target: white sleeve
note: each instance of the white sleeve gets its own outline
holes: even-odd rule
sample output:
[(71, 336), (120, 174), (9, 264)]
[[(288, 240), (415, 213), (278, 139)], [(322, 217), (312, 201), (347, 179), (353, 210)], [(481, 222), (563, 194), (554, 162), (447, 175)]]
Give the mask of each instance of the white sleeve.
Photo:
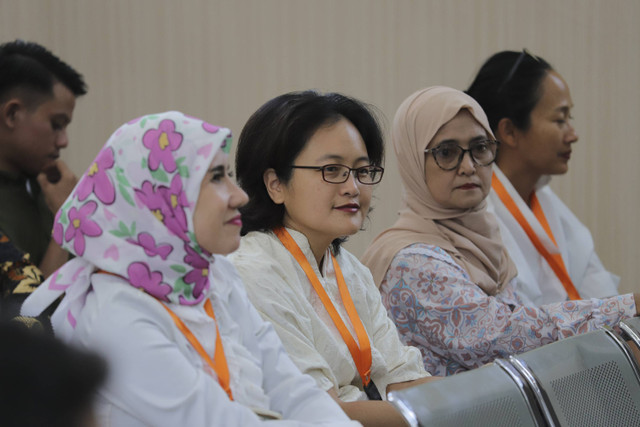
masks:
[(286, 353), (278, 336), (270, 323), (263, 321), (258, 313), (253, 309), (250, 314), (255, 320), (260, 322), (260, 327), (257, 332), (256, 337), (262, 350), (264, 366), (270, 370), (265, 373), (265, 390), (271, 399), (273, 409), (284, 414), (286, 419), (316, 424), (343, 425), (359, 425), (350, 421), (336, 402), (324, 391), (319, 388), (310, 376), (302, 374)]
[[(108, 401), (142, 423), (155, 426), (225, 426), (231, 423), (250, 426), (258, 424), (260, 420), (250, 409), (231, 401), (215, 379), (203, 370), (197, 368), (184, 355), (174, 337), (177, 330), (168, 314), (159, 313), (152, 307), (140, 306), (132, 307), (134, 301), (124, 301), (120, 300), (103, 307), (98, 311), (88, 334), (81, 334), (85, 346), (97, 351), (107, 360), (109, 367), (109, 379), (101, 394)], [(158, 310), (163, 308), (158, 304)]]
[[(314, 335), (314, 326), (311, 317), (314, 313), (309, 314), (304, 311), (305, 303), (303, 297), (285, 288), (290, 284), (276, 272), (268, 271), (262, 274), (258, 280), (248, 268), (240, 265), (239, 271), (245, 281), (251, 299), (254, 303), (261, 317), (272, 324), (276, 331), (280, 341), (282, 341), (289, 357), (301, 371), (312, 377), (321, 389), (328, 390), (339, 386), (339, 382), (335, 376), (329, 363), (319, 352), (313, 339)], [(340, 390), (337, 395), (341, 395)]]
[(619, 277), (607, 271), (597, 255), (593, 238), (590, 231), (548, 186), (540, 191), (540, 201), (547, 214), (547, 218), (557, 240), (570, 275), (576, 288), (583, 299), (592, 298), (605, 298), (618, 294)]
[(324, 391), (319, 388), (312, 377), (302, 374), (287, 354), (279, 337), (271, 323), (264, 321), (257, 311), (249, 301), (248, 297), (244, 294), (249, 322), (255, 326), (254, 338), (261, 350), (263, 366), (265, 367), (264, 388), (271, 400), (272, 409), (282, 413), (287, 420), (296, 420), (306, 423), (351, 426), (360, 424), (349, 420), (337, 403)]
[(618, 290), (620, 277), (606, 270), (595, 251), (593, 251), (589, 260), (585, 274), (581, 284), (580, 294), (584, 298), (601, 298), (613, 296), (618, 294)]

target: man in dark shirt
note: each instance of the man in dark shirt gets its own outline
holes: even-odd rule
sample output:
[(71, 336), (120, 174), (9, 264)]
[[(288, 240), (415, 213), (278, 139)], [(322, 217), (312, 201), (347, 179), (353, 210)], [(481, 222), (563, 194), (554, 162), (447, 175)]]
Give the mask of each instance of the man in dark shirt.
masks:
[[(26, 259), (41, 270), (45, 278), (68, 260), (68, 254), (51, 239), (53, 216), (65, 200), (77, 182), (77, 178), (59, 157), (60, 151), (68, 145), (66, 128), (71, 121), (76, 98), (86, 93), (86, 86), (81, 75), (46, 49), (35, 43), (17, 40), (0, 45), (0, 228), (18, 251), (27, 254)], [(4, 295), (12, 289), (0, 289)], [(9, 260), (0, 259), (0, 265)]]

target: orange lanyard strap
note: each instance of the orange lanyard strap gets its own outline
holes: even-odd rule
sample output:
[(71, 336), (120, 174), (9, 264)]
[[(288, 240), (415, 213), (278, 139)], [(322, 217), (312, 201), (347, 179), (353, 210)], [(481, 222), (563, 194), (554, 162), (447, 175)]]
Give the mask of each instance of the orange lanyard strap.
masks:
[[(216, 373), (219, 382), (221, 386), (228, 395), (231, 400), (234, 400), (230, 388), (230, 376), (221, 338), (211, 302), (208, 298), (204, 305), (205, 311), (214, 321), (216, 328), (216, 338), (214, 360), (212, 361), (210, 357), (206, 352), (198, 340), (180, 318), (166, 305), (161, 301), (159, 301), (172, 318), (174, 322), (179, 329), (198, 353)], [(117, 274), (100, 269), (97, 269), (95, 273), (109, 274), (118, 277), (125, 278)]]
[(206, 313), (213, 319), (216, 324), (216, 338), (214, 358), (213, 361), (204, 349), (199, 341), (179, 317), (165, 304), (161, 302), (162, 306), (165, 308), (172, 318), (176, 325), (201, 357), (206, 361), (210, 368), (215, 371), (220, 385), (228, 395), (231, 401), (233, 398), (229, 383), (230, 383), (230, 376), (226, 359), (219, 331), (214, 312), (212, 308), (211, 301), (207, 299), (204, 306)]
[(557, 247), (557, 243), (550, 227), (547, 220), (541, 205), (537, 197), (535, 192), (530, 195), (530, 206), (532, 211), (534, 215), (538, 220), (547, 234)]
[[(350, 295), (340, 268), (332, 253), (331, 257), (338, 286), (342, 300), (350, 320), (355, 330), (359, 345), (355, 341), (339, 314), (302, 251), (286, 229), (280, 227), (272, 230), (285, 247), (294, 257), (305, 273), (347, 346), (355, 363), (368, 396), (372, 398), (368, 390), (375, 387), (370, 379), (372, 359), (370, 341)], [(374, 393), (379, 394), (376, 388)]]
[[(552, 254), (546, 249), (518, 207), (494, 172), (492, 180), (492, 187), (502, 202), (523, 229), (536, 249), (545, 259), (560, 281), (571, 300), (579, 300), (581, 298), (570, 277), (560, 253)], [(532, 211), (554, 244), (558, 246), (537, 198), (534, 193), (531, 198), (532, 206)]]

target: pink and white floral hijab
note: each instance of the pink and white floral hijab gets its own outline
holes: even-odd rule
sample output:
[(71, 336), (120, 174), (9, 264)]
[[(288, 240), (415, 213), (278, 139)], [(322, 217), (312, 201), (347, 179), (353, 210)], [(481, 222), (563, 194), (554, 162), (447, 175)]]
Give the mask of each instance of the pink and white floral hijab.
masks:
[(167, 112), (142, 117), (125, 124), (115, 131), (89, 167), (55, 217), (53, 239), (76, 257), (50, 276), (23, 305), (22, 315), (37, 315), (63, 293), (67, 294), (53, 316), (65, 316), (71, 327), (75, 327), (75, 317), (83, 306), (90, 284), (90, 275), (98, 269), (121, 276), (131, 284), (162, 301), (191, 306), (202, 301), (209, 286), (209, 267), (214, 258), (197, 244), (192, 219), (202, 180), (217, 150), (230, 151), (231, 132), (178, 112)]

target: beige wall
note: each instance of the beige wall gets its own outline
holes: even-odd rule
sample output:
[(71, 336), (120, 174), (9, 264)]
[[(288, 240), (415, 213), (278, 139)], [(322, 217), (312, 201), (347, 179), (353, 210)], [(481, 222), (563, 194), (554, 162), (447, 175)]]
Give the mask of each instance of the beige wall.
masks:
[[(237, 135), (248, 116), (267, 99), (286, 91), (310, 88), (344, 92), (379, 106), (389, 125), (396, 108), (407, 95), (422, 87), (439, 83), (465, 89), (483, 60), (497, 50), (526, 48), (550, 61), (570, 84), (575, 104), (575, 123), (581, 138), (574, 151), (569, 174), (555, 179), (552, 186), (591, 230), (604, 265), (622, 276), (622, 291), (640, 290), (635, 278), (640, 276), (637, 243), (640, 237), (639, 213), (640, 109), (640, 3), (636, 0), (439, 0), (419, 1), (397, 0), (46, 0), (0, 0), (0, 42), (18, 37), (43, 43), (83, 73), (90, 86), (90, 93), (79, 102), (70, 132), (73, 144), (63, 156), (80, 175), (112, 131), (123, 122), (146, 113), (178, 109), (228, 127)], [(376, 191), (377, 205), (367, 231), (350, 240), (349, 248), (359, 255), (375, 234), (392, 223), (400, 196), (395, 160), (389, 152), (385, 180)]]

